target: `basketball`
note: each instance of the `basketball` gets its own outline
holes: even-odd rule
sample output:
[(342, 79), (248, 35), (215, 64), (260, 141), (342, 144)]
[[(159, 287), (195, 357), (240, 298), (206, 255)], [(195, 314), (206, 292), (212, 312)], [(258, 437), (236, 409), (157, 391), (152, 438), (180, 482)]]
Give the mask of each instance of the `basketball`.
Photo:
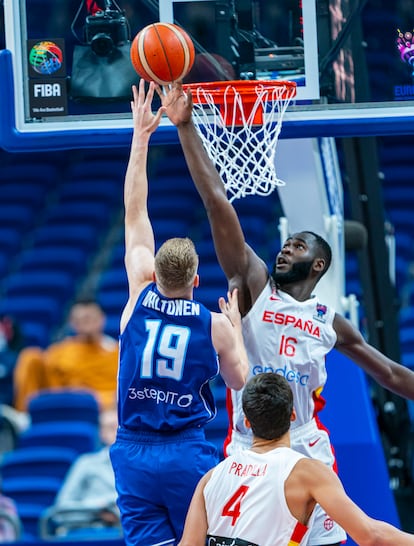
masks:
[(195, 55), (194, 45), (189, 35), (180, 26), (170, 23), (156, 22), (141, 29), (132, 41), (130, 53), (132, 65), (140, 77), (147, 81), (154, 81), (161, 85), (166, 85), (183, 79), (193, 66)]

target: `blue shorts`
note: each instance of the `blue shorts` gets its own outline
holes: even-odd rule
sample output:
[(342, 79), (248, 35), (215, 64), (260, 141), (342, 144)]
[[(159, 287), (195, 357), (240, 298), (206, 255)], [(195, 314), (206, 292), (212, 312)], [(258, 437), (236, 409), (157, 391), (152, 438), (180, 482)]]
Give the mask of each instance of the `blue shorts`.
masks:
[(110, 454), (113, 467), (123, 530), (126, 545), (155, 546), (175, 546), (181, 538), (186, 515), (194, 490), (200, 478), (209, 470), (219, 462), (217, 450), (214, 445), (206, 441), (203, 429), (191, 429), (173, 433), (159, 433), (133, 432), (122, 429), (118, 431), (116, 442), (111, 447)]

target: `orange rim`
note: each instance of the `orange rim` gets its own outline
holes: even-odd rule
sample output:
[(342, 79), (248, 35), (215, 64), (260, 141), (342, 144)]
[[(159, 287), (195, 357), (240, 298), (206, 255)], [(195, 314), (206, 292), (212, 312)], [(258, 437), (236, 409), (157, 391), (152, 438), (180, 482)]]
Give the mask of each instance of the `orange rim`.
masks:
[[(269, 89), (282, 88), (283, 92), (279, 98), (282, 100), (294, 97), (296, 93), (296, 82), (280, 80), (229, 80), (227, 81), (198, 82), (193, 83), (183, 84), (183, 89), (185, 90), (198, 91), (199, 90), (208, 92), (212, 97), (217, 98), (224, 97), (225, 92), (228, 87), (232, 87), (243, 97), (256, 97), (257, 94), (256, 89), (259, 87)], [(193, 93), (193, 99), (197, 100), (197, 94)]]

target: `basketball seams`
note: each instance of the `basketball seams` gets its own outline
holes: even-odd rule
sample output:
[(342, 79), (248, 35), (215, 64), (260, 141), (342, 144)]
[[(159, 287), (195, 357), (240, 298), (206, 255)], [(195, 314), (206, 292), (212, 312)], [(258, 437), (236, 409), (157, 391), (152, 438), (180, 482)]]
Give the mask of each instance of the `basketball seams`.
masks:
[(186, 32), (177, 25), (170, 23), (162, 23), (160, 22), (149, 25), (140, 31), (135, 37), (131, 46), (131, 60), (135, 69), (140, 76), (148, 81), (152, 80), (157, 82), (161, 85), (166, 85), (184, 78), (191, 68), (194, 62), (195, 55), (194, 46), (190, 38)]
[[(174, 74), (171, 65), (165, 45), (163, 39), (162, 39), (158, 29), (161, 27), (167, 28), (174, 33), (176, 37), (180, 38), (179, 34), (176, 31), (172, 26), (167, 23), (152, 27), (157, 36), (159, 41), (159, 45), (164, 54), (164, 60), (168, 68), (170, 75), (170, 80), (171, 82), (175, 80)], [(185, 51), (183, 51), (184, 55), (185, 57)], [(167, 84), (168, 82), (164, 82)]]
[[(186, 39), (182, 31), (177, 26), (170, 24), (166, 23), (165, 25), (172, 30), (182, 46), (182, 51), (184, 55), (184, 65), (180, 75), (180, 77), (176, 77), (175, 80), (181, 80), (187, 73), (191, 67), (190, 64), (191, 57), (189, 44)], [(168, 57), (167, 62), (169, 65)]]
[[(148, 34), (154, 30), (152, 26), (145, 29), (145, 32), (140, 33), (138, 43), (138, 53), (139, 61), (147, 75), (153, 80), (157, 82), (161, 85), (165, 85), (170, 83), (161, 79), (157, 75), (152, 69), (148, 61), (147, 54), (146, 56), (145, 40), (148, 36)], [(156, 36), (158, 37), (159, 45), (163, 50), (161, 41), (158, 33), (155, 29)], [(165, 55), (165, 50), (163, 54)]]

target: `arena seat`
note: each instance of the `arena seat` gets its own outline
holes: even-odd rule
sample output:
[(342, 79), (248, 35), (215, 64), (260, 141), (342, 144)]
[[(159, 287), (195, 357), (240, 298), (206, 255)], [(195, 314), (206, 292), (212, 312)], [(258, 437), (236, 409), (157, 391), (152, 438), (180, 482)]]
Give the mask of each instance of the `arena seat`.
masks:
[(63, 271), (57, 271), (55, 272), (46, 270), (42, 271), (27, 272), (22, 271), (11, 276), (5, 281), (4, 290), (8, 297), (12, 297), (22, 295), (50, 296), (55, 297), (60, 300), (65, 299), (72, 293), (73, 283), (73, 279), (71, 275)]
[(0, 204), (0, 226), (16, 229), (22, 234), (28, 230), (32, 225), (35, 215), (35, 211), (31, 205), (23, 204), (12, 204), (1, 201)]
[(26, 447), (66, 447), (74, 449), (79, 453), (91, 452), (96, 450), (99, 446), (99, 435), (98, 426), (90, 422), (80, 421), (69, 420), (65, 421), (48, 421), (36, 423), (31, 426), (20, 434), (17, 445), (18, 449)]
[(0, 313), (7, 314), (14, 317), (18, 323), (23, 325), (27, 321), (37, 322), (47, 325), (49, 328), (58, 323), (61, 316), (62, 310), (56, 298), (48, 296), (32, 295), (24, 294), (26, 295), (16, 295), (12, 297), (5, 298), (0, 305)]
[(81, 223), (83, 222), (74, 223), (69, 221), (65, 222), (60, 221), (55, 224), (50, 223), (39, 227), (32, 232), (32, 243), (34, 247), (38, 248), (46, 246), (67, 246), (78, 247), (84, 249), (88, 252), (94, 252), (97, 247), (97, 243), (101, 235), (101, 232), (98, 227), (89, 223)]
[(101, 275), (99, 282), (99, 291), (106, 291), (121, 290), (128, 291), (128, 284), (126, 272), (125, 268), (123, 265), (120, 267), (113, 267), (104, 271)]
[(33, 477), (53, 477), (63, 479), (71, 465), (77, 457), (77, 451), (71, 448), (50, 446), (36, 446), (34, 447), (19, 448), (5, 454), (2, 458), (0, 465), (0, 472), (4, 480), (15, 478), (28, 476)]
[(98, 292), (97, 298), (104, 311), (106, 315), (112, 316), (116, 316), (120, 319), (122, 309), (126, 305), (128, 298), (128, 291), (126, 286), (117, 290), (110, 290), (112, 291), (105, 290)]
[(84, 248), (80, 248), (76, 246), (62, 246), (55, 244), (37, 248), (31, 248), (23, 250), (18, 259), (19, 269), (32, 272), (37, 271), (63, 271), (68, 272), (75, 277), (79, 274), (84, 273), (86, 268), (89, 255)]
[(52, 421), (82, 421), (98, 425), (99, 419), (99, 408), (97, 400), (93, 393), (86, 390), (74, 389), (61, 389), (57, 390), (43, 390), (31, 398), (28, 404), (28, 412), (32, 424), (45, 423)]
[(106, 173), (105, 178), (103, 175), (97, 179), (88, 179), (85, 175), (77, 179), (73, 179), (68, 182), (61, 185), (59, 192), (59, 200), (63, 203), (78, 202), (107, 203), (111, 205), (117, 203), (122, 204), (123, 192), (123, 184), (116, 180), (110, 177), (110, 173)]

